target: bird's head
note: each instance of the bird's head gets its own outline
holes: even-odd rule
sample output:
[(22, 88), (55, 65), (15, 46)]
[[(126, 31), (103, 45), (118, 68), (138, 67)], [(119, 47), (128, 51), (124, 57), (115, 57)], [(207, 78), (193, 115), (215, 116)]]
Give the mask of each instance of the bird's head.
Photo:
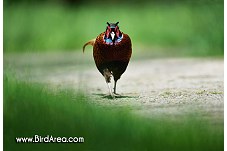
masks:
[(122, 38), (122, 34), (120, 30), (119, 29), (118, 23), (120, 22), (114, 23), (108, 23), (107, 21), (107, 26), (105, 34), (105, 37), (104, 38), (108, 40), (113, 42), (114, 44), (118, 39)]

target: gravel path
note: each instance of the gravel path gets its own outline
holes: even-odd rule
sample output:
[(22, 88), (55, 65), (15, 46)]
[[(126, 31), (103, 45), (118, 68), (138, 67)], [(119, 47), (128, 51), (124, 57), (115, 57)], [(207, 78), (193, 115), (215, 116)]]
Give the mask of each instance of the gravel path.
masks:
[(126, 71), (118, 82), (117, 91), (121, 96), (113, 100), (106, 96), (108, 92), (107, 86), (103, 78), (96, 68), (92, 58), (90, 55), (84, 57), (76, 53), (69, 53), (67, 54), (40, 54), (10, 55), (4, 56), (4, 69), (15, 72), (22, 79), (30, 80), (34, 82), (44, 83), (59, 88), (71, 88), (84, 91), (91, 98), (91, 103), (101, 106), (113, 108), (124, 107), (131, 109), (135, 113), (148, 117), (159, 116), (167, 116), (175, 118), (175, 117), (185, 115), (184, 113), (196, 115), (200, 114), (205, 118), (212, 119), (213, 122), (223, 124), (224, 114), (224, 63), (223, 59), (211, 58), (174, 58), (152, 59), (135, 59), (131, 61)]

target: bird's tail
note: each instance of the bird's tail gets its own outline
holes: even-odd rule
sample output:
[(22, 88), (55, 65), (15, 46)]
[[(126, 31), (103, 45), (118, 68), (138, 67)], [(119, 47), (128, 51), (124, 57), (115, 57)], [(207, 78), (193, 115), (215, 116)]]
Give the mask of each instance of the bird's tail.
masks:
[(93, 46), (95, 42), (96, 39), (93, 39), (84, 44), (83, 48), (83, 52), (84, 54), (85, 48), (87, 45), (92, 45)]

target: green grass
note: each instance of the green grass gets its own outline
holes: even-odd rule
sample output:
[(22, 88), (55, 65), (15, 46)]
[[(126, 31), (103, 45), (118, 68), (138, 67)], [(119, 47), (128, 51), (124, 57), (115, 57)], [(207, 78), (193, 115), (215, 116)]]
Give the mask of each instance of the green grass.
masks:
[(80, 50), (85, 42), (95, 37), (105, 30), (107, 21), (112, 22), (119, 21), (120, 29), (131, 36), (133, 44), (134, 51), (139, 52), (151, 52), (156, 49), (160, 48), (169, 55), (175, 54), (192, 55), (224, 55), (224, 39), (224, 7), (222, 2), (216, 3), (205, 3), (200, 5), (183, 3), (179, 4), (163, 4), (143, 3), (139, 5), (128, 5), (130, 4), (119, 5), (111, 4), (111, 6), (107, 5), (80, 5), (72, 7), (63, 6), (52, 4), (40, 4), (28, 5), (22, 4), (4, 6), (4, 52), (39, 51), (49, 51)]
[[(89, 99), (81, 93), (77, 93), (70, 90), (60, 90), (54, 91), (50, 88), (46, 86), (27, 82), (21, 82), (5, 74), (4, 77), (4, 106), (3, 110), (4, 126), (4, 150), (79, 150), (114, 150), (112, 151), (121, 150), (152, 150), (161, 151), (165, 150), (174, 151), (180, 150), (189, 151), (215, 151), (224, 149), (224, 130), (223, 125), (213, 125), (207, 121), (200, 119), (197, 113), (196, 118), (185, 115), (185, 118), (174, 120), (166, 118), (143, 118), (131, 113), (126, 109), (113, 109), (105, 107), (99, 107), (89, 104)], [(86, 139), (84, 143), (76, 144), (51, 143), (47, 144), (42, 143), (34, 144), (19, 144), (15, 143), (15, 137), (31, 137), (36, 134), (43, 136), (49, 135), (58, 136), (82, 136)]]

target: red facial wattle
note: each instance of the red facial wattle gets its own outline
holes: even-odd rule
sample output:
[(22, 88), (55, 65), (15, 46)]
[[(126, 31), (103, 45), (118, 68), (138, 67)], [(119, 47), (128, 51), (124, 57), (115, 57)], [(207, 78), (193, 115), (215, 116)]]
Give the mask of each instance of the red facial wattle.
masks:
[(120, 36), (120, 31), (118, 27), (118, 26), (115, 27), (115, 32), (118, 39)]

